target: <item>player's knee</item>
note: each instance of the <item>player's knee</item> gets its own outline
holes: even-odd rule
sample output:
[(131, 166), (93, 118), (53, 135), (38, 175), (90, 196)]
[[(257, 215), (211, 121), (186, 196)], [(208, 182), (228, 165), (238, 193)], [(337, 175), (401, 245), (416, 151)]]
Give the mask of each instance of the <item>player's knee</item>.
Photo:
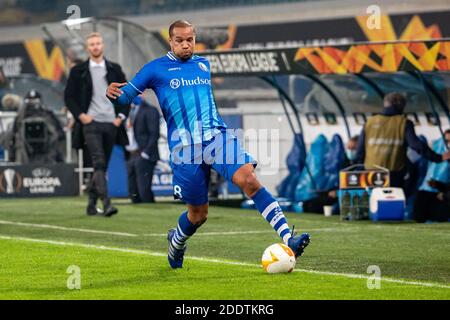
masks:
[(204, 216), (203, 216), (201, 220), (196, 224), (197, 226), (198, 227), (199, 227), (207, 221), (207, 215), (206, 215)]
[(257, 192), (260, 188), (260, 184), (254, 172), (253, 172), (247, 176), (245, 180), (245, 189), (246, 193), (251, 195), (252, 194)]
[(192, 221), (194, 225), (196, 225), (198, 227), (205, 223), (207, 219), (207, 214), (202, 214), (204, 215), (199, 215), (195, 217), (194, 221)]
[(192, 223), (199, 226), (200, 225), (206, 222), (208, 213), (208, 208), (202, 207), (192, 207), (188, 210), (190, 211), (192, 220), (191, 221)]

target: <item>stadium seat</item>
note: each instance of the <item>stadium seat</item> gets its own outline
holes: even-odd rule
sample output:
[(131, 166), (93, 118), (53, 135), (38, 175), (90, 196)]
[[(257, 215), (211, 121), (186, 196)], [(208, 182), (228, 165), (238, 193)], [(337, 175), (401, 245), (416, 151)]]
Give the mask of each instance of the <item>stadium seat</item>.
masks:
[(300, 176), (305, 164), (306, 154), (306, 150), (302, 136), (302, 134), (296, 134), (293, 145), (286, 159), (286, 164), (289, 172), (287, 177), (277, 186), (277, 191), (279, 196), (289, 199), (294, 199), (295, 193), (295, 189), (298, 183)]
[(346, 159), (345, 152), (345, 147), (339, 134), (335, 134), (329, 144), (328, 152), (324, 155), (324, 168), (325, 172), (326, 184), (324, 188), (326, 190), (338, 189), (339, 185), (339, 170), (343, 169), (344, 163)]
[(327, 182), (325, 175), (324, 163), (325, 161), (325, 154), (327, 154), (329, 147), (326, 137), (324, 135), (320, 134), (311, 145), (311, 147), (306, 158), (306, 162), (301, 174), (298, 185), (296, 186), (295, 193), (295, 201), (305, 201), (317, 197), (317, 191), (325, 190)]

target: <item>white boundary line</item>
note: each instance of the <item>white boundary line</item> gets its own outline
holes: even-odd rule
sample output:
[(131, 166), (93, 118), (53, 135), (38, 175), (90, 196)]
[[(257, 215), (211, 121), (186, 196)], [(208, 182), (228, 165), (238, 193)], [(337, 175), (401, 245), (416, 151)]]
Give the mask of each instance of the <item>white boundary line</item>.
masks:
[[(213, 232), (201, 232), (195, 233), (195, 237), (202, 236), (231, 235), (235, 235), (258, 234), (272, 234), (276, 235), (276, 233), (273, 229), (269, 228), (266, 230), (257, 230), (239, 231), (235, 231)], [(310, 229), (306, 228), (301, 231), (308, 232), (336, 232), (347, 231), (352, 228), (320, 228)], [(149, 234), (142, 234), (141, 236), (155, 237), (160, 236), (167, 236), (167, 234), (162, 234), (153, 233)]]
[[(12, 221), (0, 220), (0, 225), (10, 225), (26, 227), (50, 229), (68, 231), (72, 231), (88, 233), (92, 233), (112, 235), (130, 237), (137, 237), (141, 236), (150, 237), (166, 237), (168, 233), (160, 233), (138, 234), (110, 231), (90, 229), (80, 228), (74, 228), (55, 225), (42, 224), (28, 223), (17, 221)], [(196, 237), (199, 236), (241, 235), (252, 234), (276, 234), (272, 229), (268, 228), (267, 230), (261, 230), (235, 231), (213, 232), (200, 232), (196, 233)], [(310, 232), (336, 232), (347, 231), (352, 228), (345, 227), (340, 228), (319, 228), (305, 229), (305, 231)]]
[[(255, 231), (250, 230), (248, 231), (236, 231), (216, 232), (199, 232), (195, 233), (195, 237), (202, 236), (206, 236), (225, 235), (231, 235), (252, 234), (262, 234), (271, 233), (276, 234), (275, 231), (271, 230), (267, 230)], [(140, 236), (151, 237), (167, 236), (167, 232), (166, 234), (152, 233), (148, 233), (150, 234), (143, 234)]]
[(79, 228), (74, 228), (52, 225), (42, 224), (38, 224), (19, 222), (0, 220), (0, 224), (8, 225), (25, 226), (23, 227), (41, 228), (52, 229), (68, 231), (75, 231), (88, 233), (92, 233), (105, 234), (123, 236), (130, 237), (134, 237), (138, 236), (137, 234), (133, 234), (120, 232), (106, 231), (89, 229)]
[[(121, 252), (152, 256), (164, 257), (168, 254), (163, 253), (133, 249), (114, 247), (99, 245), (88, 244), (58, 241), (43, 239), (39, 239), (20, 237), (16, 237), (0, 235), (0, 239), (22, 241), (38, 243), (43, 243), (62, 246), (80, 247), (100, 250)], [(402, 280), (398, 279), (382, 277), (381, 280), (387, 282), (397, 283), (405, 285), (450, 289), (450, 286), (444, 284)], [(211, 263), (217, 263), (229, 265), (236, 265), (261, 268), (260, 265), (235, 261), (198, 257), (187, 257), (186, 260), (194, 260)], [(295, 269), (294, 272), (301, 272), (331, 276), (336, 276), (350, 278), (365, 279), (369, 279), (369, 276), (356, 274), (340, 273), (320, 271), (301, 269)]]
[[(55, 225), (28, 223), (17, 221), (0, 220), (0, 224), (35, 228), (39, 228), (78, 232), (102, 234), (119, 236), (130, 237), (137, 237), (141, 236), (148, 237), (164, 237), (168, 235), (164, 233), (135, 234), (122, 232), (101, 230), (81, 228), (74, 228)], [(270, 234), (275, 232), (269, 228), (266, 230), (258, 230), (236, 231), (212, 232), (200, 232), (196, 233), (196, 237), (201, 236), (218, 236), (235, 235), (258, 234)], [(349, 232), (364, 229), (360, 226), (353, 226), (347, 225), (342, 227), (310, 228), (305, 228), (301, 231), (308, 232)], [(417, 228), (402, 228), (402, 230), (421, 231), (429, 231), (429, 229)], [(441, 230), (433, 230), (434, 234), (450, 236), (450, 233), (442, 232), (438, 232)], [(375, 228), (381, 228), (381, 226), (369, 226)]]
[[(103, 234), (128, 237), (137, 237), (141, 236), (146, 237), (166, 237), (168, 233), (159, 233), (137, 234), (128, 233), (122, 232), (101, 230), (81, 228), (74, 228), (55, 225), (28, 223), (17, 221), (0, 220), (0, 224), (36, 228), (52, 229), (56, 230), (71, 231), (89, 233)], [(218, 236), (235, 235), (258, 234), (271, 234), (275, 232), (269, 228), (266, 230), (257, 230), (235, 231), (213, 232), (200, 232), (196, 233), (196, 237), (201, 236)], [(353, 226), (347, 225), (342, 227), (312, 228), (304, 228), (303, 232), (349, 232), (364, 229), (360, 226)], [(410, 228), (412, 231), (423, 230), (428, 231), (428, 229)], [(442, 235), (450, 235), (446, 233), (438, 233)], [(379, 228), (382, 226), (372, 226), (371, 227)], [(408, 229), (402, 228), (403, 231)]]

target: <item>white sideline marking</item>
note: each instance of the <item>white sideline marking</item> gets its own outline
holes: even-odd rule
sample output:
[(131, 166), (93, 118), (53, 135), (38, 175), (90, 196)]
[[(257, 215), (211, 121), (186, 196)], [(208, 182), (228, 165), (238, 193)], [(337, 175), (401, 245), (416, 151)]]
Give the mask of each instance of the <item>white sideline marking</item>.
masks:
[[(388, 282), (404, 284), (421, 286), (430, 287), (443, 288), (450, 289), (449, 285), (440, 284), (436, 283), (432, 283), (413, 281), (409, 281), (391, 278), (385, 278), (381, 277), (381, 280), (384, 281)], [(326, 272), (313, 270), (299, 269), (295, 269), (292, 271), (308, 272), (306, 273), (319, 274), (328, 275), (341, 276), (351, 278), (365, 279), (369, 279), (369, 276), (357, 274), (342, 273)]]
[[(228, 235), (235, 235), (258, 234), (275, 234), (277, 233), (273, 230), (269, 226), (267, 230), (258, 230), (238, 231), (216, 232), (201, 232), (195, 233), (195, 237), (200, 236), (205, 236)], [(303, 231), (308, 232), (328, 232), (343, 231), (347, 231), (352, 228), (319, 228), (315, 229), (306, 229)], [(161, 236), (167, 236), (167, 234), (149, 233), (151, 234), (142, 234), (142, 236), (156, 237)]]
[[(79, 228), (74, 228), (54, 225), (42, 224), (27, 223), (23, 222), (13, 221), (0, 220), (0, 224), (20, 226), (26, 227), (37, 228), (55, 229), (56, 230), (73, 231), (89, 233), (105, 234), (112, 235), (130, 237), (146, 236), (151, 237), (166, 237), (168, 233), (160, 233), (140, 234), (142, 235), (120, 232), (108, 231), (91, 229)], [(239, 231), (217, 232), (202, 232), (196, 233), (196, 236), (205, 236), (228, 235), (234, 235), (257, 234), (269, 234), (274, 232), (270, 227), (266, 230), (254, 231)], [(320, 232), (339, 231), (348, 230), (349, 228), (344, 227), (342, 228), (326, 228), (308, 229), (305, 231), (309, 232), (312, 231), (316, 232)]]
[(42, 224), (38, 224), (19, 222), (0, 220), (0, 224), (10, 225), (14, 225), (27, 227), (52, 229), (70, 231), (75, 231), (89, 233), (107, 234), (112, 235), (125, 236), (130, 237), (134, 237), (139, 236), (135, 234), (107, 231), (88, 229), (78, 228), (74, 228), (52, 225)]
[[(272, 230), (262, 230), (260, 231), (238, 231), (218, 232), (201, 232), (195, 233), (195, 237), (200, 236), (205, 236), (224, 235), (229, 235), (250, 234), (259, 234), (272, 233), (276, 233)], [(156, 237), (159, 236), (167, 236), (167, 234), (149, 233), (151, 234), (143, 234), (142, 236)]]
[[(121, 252), (152, 256), (165, 257), (168, 255), (164, 253), (133, 249), (114, 247), (99, 245), (88, 244), (58, 241), (43, 239), (39, 239), (20, 237), (16, 237), (0, 235), (0, 239), (21, 241), (50, 244), (62, 246), (82, 247), (100, 250)], [(407, 285), (430, 287), (450, 289), (450, 286), (442, 284), (413, 281), (409, 281), (391, 278), (382, 277), (381, 280), (387, 282), (397, 283)], [(228, 265), (235, 265), (261, 268), (261, 265), (235, 261), (198, 257), (186, 257), (187, 260), (195, 260), (204, 262), (225, 264)], [(362, 279), (369, 279), (369, 276), (357, 274), (341, 273), (300, 269), (294, 269), (295, 272), (301, 272), (331, 276), (335, 276)]]

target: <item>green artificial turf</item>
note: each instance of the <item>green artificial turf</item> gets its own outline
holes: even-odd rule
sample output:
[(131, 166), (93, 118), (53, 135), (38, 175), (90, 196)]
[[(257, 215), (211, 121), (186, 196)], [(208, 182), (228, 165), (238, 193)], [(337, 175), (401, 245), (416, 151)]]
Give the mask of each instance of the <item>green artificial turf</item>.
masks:
[[(183, 270), (170, 270), (166, 259), (167, 242), (165, 236), (168, 229), (175, 226), (179, 215), (185, 209), (181, 204), (159, 203), (152, 205), (129, 205), (123, 200), (118, 201), (119, 214), (111, 218), (89, 217), (84, 214), (86, 198), (49, 198), (45, 199), (28, 199), (0, 200), (0, 299), (450, 299), (450, 224), (379, 223), (365, 222), (340, 222), (338, 217), (325, 217), (321, 215), (285, 213), (290, 225), (294, 224), (299, 232), (310, 232), (313, 241), (298, 261), (295, 273), (271, 275), (265, 273), (259, 265), (262, 253), (267, 246), (280, 240), (277, 235), (256, 211), (211, 206), (208, 221), (190, 240)], [(367, 267), (377, 265), (381, 271), (381, 288), (369, 290), (366, 278), (351, 278), (352, 274), (368, 277)], [(67, 268), (72, 265), (80, 267), (81, 290), (67, 289)]]

